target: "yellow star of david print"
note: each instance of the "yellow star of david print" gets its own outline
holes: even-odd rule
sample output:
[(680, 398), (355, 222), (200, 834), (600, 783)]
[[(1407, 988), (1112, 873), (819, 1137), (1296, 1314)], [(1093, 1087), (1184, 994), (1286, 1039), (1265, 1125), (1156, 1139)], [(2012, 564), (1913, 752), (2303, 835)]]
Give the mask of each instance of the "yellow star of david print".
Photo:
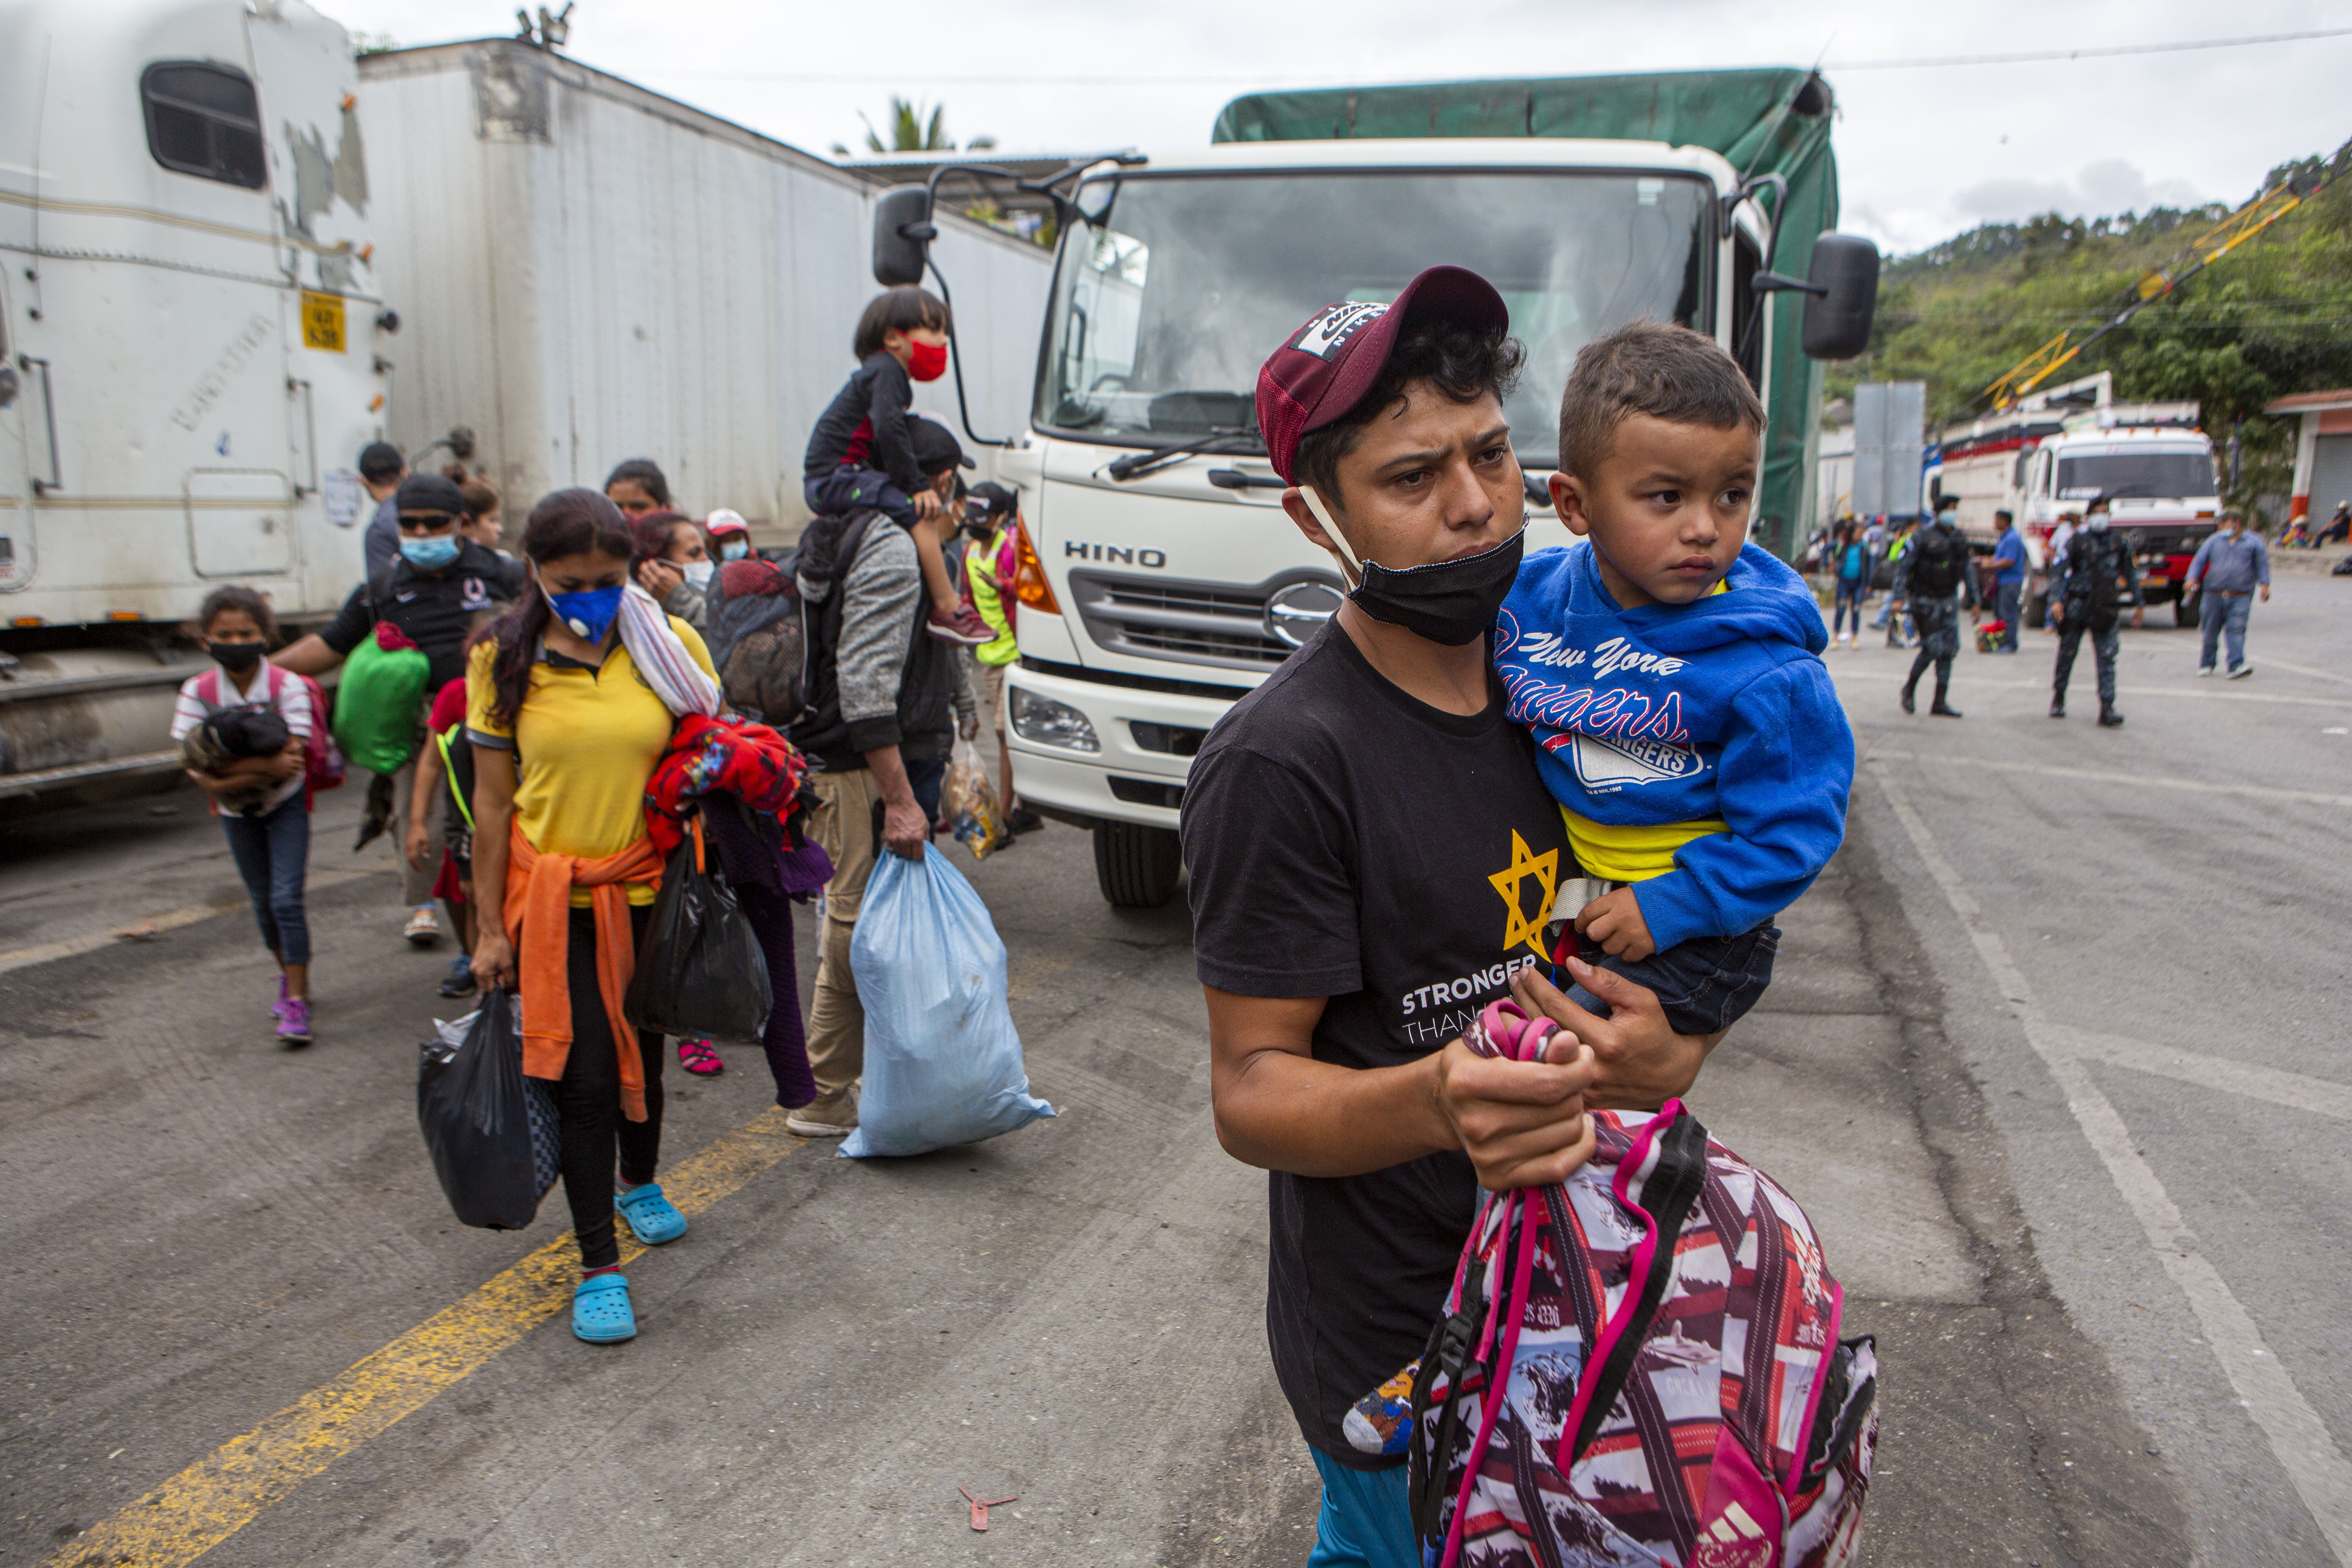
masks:
[[(1535, 857), (1521, 835), (1512, 831), (1512, 864), (1506, 869), (1488, 878), (1508, 910), (1505, 944), (1507, 952), (1524, 943), (1540, 958), (1549, 957), (1542, 943), (1543, 929), (1548, 922), (1555, 896), (1559, 853), (1556, 848)], [(1532, 914), (1527, 912), (1521, 889), (1523, 882), (1532, 876), (1538, 882), (1541, 896)]]

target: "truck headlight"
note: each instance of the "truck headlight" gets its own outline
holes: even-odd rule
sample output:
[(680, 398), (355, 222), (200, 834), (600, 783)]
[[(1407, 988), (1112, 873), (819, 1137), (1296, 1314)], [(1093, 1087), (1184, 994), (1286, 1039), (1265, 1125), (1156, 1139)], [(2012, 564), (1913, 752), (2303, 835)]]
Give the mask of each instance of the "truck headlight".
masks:
[(1014, 733), (1034, 744), (1091, 753), (1099, 752), (1101, 745), (1093, 726), (1081, 710), (1014, 686), (1008, 692), (1010, 718)]

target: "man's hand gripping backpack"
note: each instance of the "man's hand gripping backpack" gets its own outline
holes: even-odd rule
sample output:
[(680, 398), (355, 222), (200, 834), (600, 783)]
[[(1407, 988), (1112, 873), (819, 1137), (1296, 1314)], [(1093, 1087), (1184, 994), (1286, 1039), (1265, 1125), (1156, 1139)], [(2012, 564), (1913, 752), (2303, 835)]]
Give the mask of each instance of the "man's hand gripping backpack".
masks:
[[(1675, 1563), (1686, 1568), (1832, 1568), (1853, 1556), (1876, 1438), (1874, 1355), (1869, 1337), (1837, 1341), (1842, 1298), (1802, 1209), (1770, 1179), (1712, 1140), (1678, 1100), (1654, 1114), (1595, 1111), (1596, 1155), (1564, 1184), (1488, 1195), (1412, 1391), (1411, 1479), (1416, 1525), (1439, 1568), (1587, 1568)], [(1483, 1054), (1537, 1060), (1556, 1026), (1501, 1001), (1487, 1007), (1467, 1041)]]

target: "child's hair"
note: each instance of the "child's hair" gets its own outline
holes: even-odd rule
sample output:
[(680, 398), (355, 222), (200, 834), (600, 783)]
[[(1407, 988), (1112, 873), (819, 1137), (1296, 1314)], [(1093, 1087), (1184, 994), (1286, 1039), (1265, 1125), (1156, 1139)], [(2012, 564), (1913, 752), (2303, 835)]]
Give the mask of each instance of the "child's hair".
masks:
[[(601, 492), (576, 488), (555, 491), (541, 499), (530, 513), (520, 542), (521, 552), (533, 565), (593, 552), (629, 560), (633, 557), (635, 542), (631, 527), (618, 507)], [(527, 584), (520, 599), (490, 626), (474, 633), (467, 640), (467, 650), (485, 640), (494, 642), (492, 714), (499, 722), (511, 725), (526, 696), (531, 662), (553, 616), (547, 593), (534, 582)]]
[(884, 350), (884, 334), (893, 331), (907, 332), (924, 327), (945, 332), (951, 330), (951, 315), (946, 303), (919, 287), (910, 285), (888, 289), (870, 301), (859, 318), (853, 341), (854, 355), (861, 362)]
[(482, 476), (468, 473), (462, 463), (453, 462), (444, 466), (443, 474), (458, 485), (467, 519), (477, 520), (502, 507), (502, 497), (497, 487)]
[(622, 462), (609, 474), (603, 489), (608, 492), (614, 483), (626, 479), (638, 484), (660, 509), (668, 509), (673, 503), (664, 472), (649, 458), (635, 458)]
[(242, 585), (232, 584), (216, 588), (207, 595), (191, 626), (200, 640), (205, 637), (214, 619), (224, 612), (234, 610), (247, 614), (261, 631), (266, 645), (274, 647), (279, 639), (278, 628), (268, 599), (257, 590)]
[(644, 514), (630, 523), (634, 542), (632, 556), (633, 566), (666, 557), (667, 551), (675, 541), (677, 526), (682, 523), (693, 525), (693, 520), (674, 510), (658, 510)]
[(1467, 405), (1489, 394), (1505, 400), (1515, 388), (1526, 357), (1523, 345), (1499, 326), (1483, 329), (1447, 318), (1427, 318), (1404, 327), (1373, 384), (1347, 414), (1301, 437), (1293, 466), (1302, 483), (1313, 487), (1331, 508), (1341, 507), (1337, 466), (1356, 447), (1372, 419), (1403, 401), (1407, 385), (1426, 381), (1452, 402)]
[(1766, 413), (1747, 376), (1729, 354), (1711, 339), (1690, 329), (1643, 318), (1584, 346), (1577, 356), (1560, 404), (1559, 467), (1589, 483), (1608, 453), (1616, 428), (1630, 416), (1643, 415), (1668, 422), (1728, 429), (1742, 426), (1759, 433), (1766, 429)]

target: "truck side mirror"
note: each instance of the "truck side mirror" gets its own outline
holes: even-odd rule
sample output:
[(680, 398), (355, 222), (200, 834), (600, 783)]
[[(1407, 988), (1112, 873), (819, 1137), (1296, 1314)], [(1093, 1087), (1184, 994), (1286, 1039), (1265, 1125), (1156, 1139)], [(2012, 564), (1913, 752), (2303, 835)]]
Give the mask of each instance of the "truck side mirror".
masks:
[(932, 220), (930, 190), (921, 184), (889, 187), (874, 199), (873, 272), (877, 281), (887, 288), (919, 284), (926, 271), (929, 244), (938, 234)]
[(1833, 232), (1823, 232), (1816, 240), (1810, 263), (1801, 331), (1801, 346), (1806, 356), (1818, 360), (1847, 360), (1863, 353), (1868, 346), (1874, 320), (1881, 258), (1875, 246), (1863, 237)]

